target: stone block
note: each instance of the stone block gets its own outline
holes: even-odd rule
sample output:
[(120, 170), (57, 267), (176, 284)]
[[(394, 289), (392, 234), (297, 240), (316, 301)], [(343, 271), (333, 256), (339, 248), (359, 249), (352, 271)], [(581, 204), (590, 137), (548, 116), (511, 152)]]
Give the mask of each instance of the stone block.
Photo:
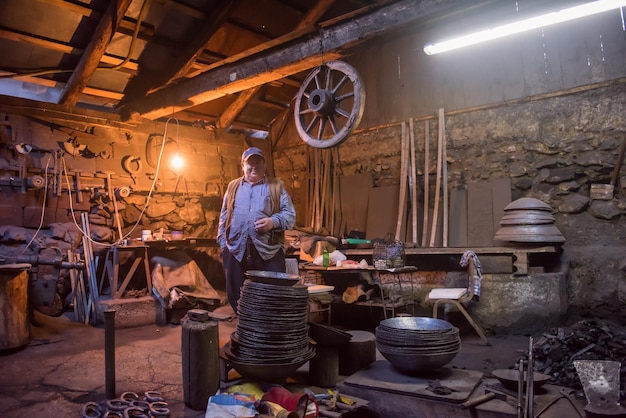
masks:
[(104, 324), (104, 310), (115, 310), (115, 329), (126, 328), (154, 324), (163, 326), (166, 322), (166, 314), (165, 309), (156, 299), (151, 296), (142, 296), (144, 297), (119, 299), (100, 299), (96, 305), (96, 319), (98, 324)]

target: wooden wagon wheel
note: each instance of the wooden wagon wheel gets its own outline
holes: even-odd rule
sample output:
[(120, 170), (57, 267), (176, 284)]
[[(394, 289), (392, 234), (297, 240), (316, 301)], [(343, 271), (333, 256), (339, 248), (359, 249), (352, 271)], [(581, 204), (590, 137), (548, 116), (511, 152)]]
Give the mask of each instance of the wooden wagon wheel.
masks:
[(297, 131), (304, 142), (315, 148), (330, 148), (343, 142), (353, 131), (360, 122), (364, 108), (365, 94), (360, 77), (353, 67), (342, 61), (331, 61), (313, 70), (304, 81), (299, 90), (296, 97), (294, 114)]

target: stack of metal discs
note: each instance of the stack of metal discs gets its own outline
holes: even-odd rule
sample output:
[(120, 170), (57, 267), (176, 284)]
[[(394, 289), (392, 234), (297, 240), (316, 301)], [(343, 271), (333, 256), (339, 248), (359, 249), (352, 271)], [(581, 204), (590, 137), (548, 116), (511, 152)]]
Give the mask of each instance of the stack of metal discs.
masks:
[(459, 330), (447, 321), (428, 317), (399, 317), (383, 320), (376, 329), (376, 345), (378, 350), (391, 364), (394, 368), (403, 373), (412, 374), (438, 369), (451, 361), (458, 353), (460, 349), (460, 343)]
[(241, 290), (238, 306), (238, 323), (236, 329), (232, 334), (229, 346), (225, 352), (226, 356), (241, 375), (270, 381), (283, 379), (313, 357), (314, 351), (309, 344), (307, 319), (308, 307), (308, 292), (306, 286), (294, 285), (299, 280), (290, 280), (295, 277), (284, 273), (262, 272), (249, 272), (248, 277)]
[(505, 213), (501, 219), (499, 228), (495, 235), (494, 240), (499, 241), (518, 243), (564, 243), (565, 239), (560, 231), (555, 225), (555, 220), (552, 209), (549, 205), (538, 199), (525, 197), (518, 199), (508, 205), (504, 209)]

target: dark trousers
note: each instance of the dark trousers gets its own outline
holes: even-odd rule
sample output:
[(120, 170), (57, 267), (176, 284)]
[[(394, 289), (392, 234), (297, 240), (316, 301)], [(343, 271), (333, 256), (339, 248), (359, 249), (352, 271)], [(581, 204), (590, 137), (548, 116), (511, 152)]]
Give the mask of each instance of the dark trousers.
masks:
[(237, 312), (237, 307), (240, 296), (240, 291), (246, 278), (244, 273), (249, 270), (256, 270), (286, 272), (285, 254), (283, 250), (279, 250), (275, 256), (265, 262), (258, 253), (254, 245), (249, 245), (241, 263), (229, 252), (228, 248), (224, 248), (222, 255), (222, 261), (225, 275), (226, 285), (226, 289), (228, 300), (234, 311)]

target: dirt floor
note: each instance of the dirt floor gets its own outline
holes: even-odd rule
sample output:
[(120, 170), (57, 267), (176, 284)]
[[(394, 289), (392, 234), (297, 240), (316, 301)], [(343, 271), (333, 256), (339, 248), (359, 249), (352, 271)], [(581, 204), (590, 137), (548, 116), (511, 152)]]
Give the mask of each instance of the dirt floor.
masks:
[[(25, 347), (0, 351), (0, 416), (7, 418), (81, 416), (82, 410), (88, 402), (104, 403), (106, 399), (104, 339), (104, 330), (102, 326), (83, 325), (72, 321), (71, 316), (50, 317), (35, 312), (32, 324), (30, 343)], [(194, 411), (186, 405), (182, 375), (181, 342), (182, 329), (180, 325), (170, 324), (165, 326), (149, 325), (115, 330), (115, 391), (118, 396), (126, 392), (142, 394), (148, 391), (158, 391), (168, 404), (172, 417), (205, 417), (204, 410)], [(468, 331), (462, 333), (462, 343), (460, 351), (447, 367), (478, 371), (488, 376), (493, 370), (512, 367), (528, 348), (528, 336), (496, 335), (490, 337), (491, 345), (487, 346), (475, 335)], [(219, 321), (220, 346), (228, 342), (237, 322), (236, 318), (231, 321)], [(299, 371), (292, 383), (306, 386), (307, 364)], [(237, 374), (231, 371), (229, 378), (238, 378)], [(377, 360), (384, 360), (378, 352)]]

